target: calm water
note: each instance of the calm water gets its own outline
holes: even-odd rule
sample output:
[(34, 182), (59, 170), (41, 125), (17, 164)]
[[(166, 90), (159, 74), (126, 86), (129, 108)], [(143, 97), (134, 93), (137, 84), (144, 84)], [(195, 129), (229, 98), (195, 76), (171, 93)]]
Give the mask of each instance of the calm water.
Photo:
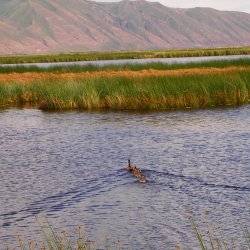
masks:
[(195, 63), (199, 62), (218, 61), (227, 61), (242, 59), (249, 59), (250, 55), (231, 55), (227, 56), (212, 56), (194, 57), (190, 57), (168, 58), (159, 58), (137, 59), (130, 59), (108, 60), (86, 61), (65, 62), (51, 63), (35, 63), (13, 64), (0, 64), (1, 67), (16, 66), (36, 66), (42, 68), (46, 68), (54, 66), (63, 66), (82, 65), (80, 66), (89, 65), (101, 66), (114, 65), (139, 64), (157, 63), (172, 64), (176, 64)]
[[(12, 245), (16, 235), (20, 234), (29, 238), (36, 238), (36, 233), (39, 229), (36, 220), (37, 216), (45, 217), (57, 228), (73, 231), (77, 225), (84, 225), (90, 239), (98, 240), (97, 244), (108, 244), (119, 239), (124, 249), (173, 249), (179, 243), (186, 249), (197, 249), (197, 244), (188, 217), (191, 211), (201, 227), (207, 228), (207, 221), (228, 239), (235, 238), (242, 244), (237, 249), (244, 249), (241, 235), (244, 227), (250, 227), (250, 106), (235, 109), (197, 111), (191, 112), (173, 112), (138, 114), (126, 113), (82, 113), (78, 112), (60, 113), (48, 113), (29, 109), (0, 111), (0, 250), (7, 244)], [(149, 181), (147, 184), (140, 184), (123, 169), (128, 158), (143, 169)]]

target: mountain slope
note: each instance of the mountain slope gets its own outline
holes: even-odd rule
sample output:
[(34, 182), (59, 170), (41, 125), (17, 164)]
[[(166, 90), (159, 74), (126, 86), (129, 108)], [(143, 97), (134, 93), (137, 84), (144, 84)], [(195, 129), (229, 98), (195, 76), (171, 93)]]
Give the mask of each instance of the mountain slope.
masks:
[(126, 0), (116, 3), (99, 3), (81, 0), (0, 0), (0, 54), (17, 53), (31, 53), (57, 51), (115, 50), (140, 49), (180, 48), (187, 47), (206, 47), (250, 45), (250, 14), (237, 12), (225, 12), (207, 8), (181, 9), (169, 8), (157, 3), (147, 2), (143, 0), (131, 1)]

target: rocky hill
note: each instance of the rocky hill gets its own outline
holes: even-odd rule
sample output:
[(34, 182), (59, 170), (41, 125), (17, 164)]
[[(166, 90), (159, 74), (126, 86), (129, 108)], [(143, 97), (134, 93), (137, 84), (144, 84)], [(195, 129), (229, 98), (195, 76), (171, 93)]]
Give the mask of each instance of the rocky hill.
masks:
[(233, 46), (250, 45), (250, 14), (238, 12), (220, 11), (209, 8), (195, 8), (189, 9), (169, 8), (156, 2), (149, 2), (142, 0), (132, 1), (126, 0), (114, 3), (101, 3), (83, 0), (0, 0), (0, 54), (25, 53), (33, 53), (99, 50), (129, 50), (204, 47)]

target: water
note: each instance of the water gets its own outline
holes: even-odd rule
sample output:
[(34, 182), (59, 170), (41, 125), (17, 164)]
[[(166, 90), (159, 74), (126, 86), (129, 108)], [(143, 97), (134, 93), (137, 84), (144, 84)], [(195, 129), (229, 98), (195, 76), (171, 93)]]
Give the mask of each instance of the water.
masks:
[(36, 66), (40, 68), (48, 68), (54, 66), (70, 66), (77, 65), (84, 66), (88, 65), (101, 66), (115, 65), (138, 64), (160, 63), (169, 64), (176, 64), (197, 63), (201, 62), (218, 61), (229, 61), (241, 59), (249, 59), (250, 55), (231, 55), (227, 56), (212, 56), (194, 57), (190, 57), (168, 58), (159, 58), (137, 59), (129, 59), (109, 60), (87, 61), (66, 62), (62, 62), (54, 63), (56, 62), (48, 63), (34, 63), (12, 64), (0, 64), (0, 67), (7, 67), (14, 66), (12, 67), (21, 66)]
[[(238, 249), (244, 249), (243, 227), (250, 227), (250, 106), (233, 109), (180, 112), (145, 113), (138, 114), (120, 112), (114, 113), (92, 113), (84, 112), (48, 113), (30, 109), (19, 110), (15, 109), (0, 111), (0, 249), (7, 245), (13, 246), (16, 241), (14, 236), (20, 234), (29, 239), (37, 238), (39, 227), (35, 217), (46, 217), (55, 228), (72, 232), (79, 225), (84, 225), (90, 239), (97, 240), (98, 245), (107, 244), (119, 240), (124, 249), (174, 249), (178, 243), (185, 249), (197, 249), (198, 246), (188, 218), (191, 212), (201, 228), (207, 229), (207, 222), (227, 239), (235, 238), (239, 242)], [(145, 184), (140, 184), (123, 169), (128, 158), (142, 168), (149, 181)]]

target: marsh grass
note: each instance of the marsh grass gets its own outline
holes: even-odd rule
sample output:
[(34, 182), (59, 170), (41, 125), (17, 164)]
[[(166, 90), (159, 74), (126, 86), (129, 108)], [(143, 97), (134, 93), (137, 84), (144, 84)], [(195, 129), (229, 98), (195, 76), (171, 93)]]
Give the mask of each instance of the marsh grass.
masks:
[(233, 48), (203, 48), (205, 49), (198, 48), (190, 49), (172, 50), (140, 51), (121, 51), (93, 52), (79, 53), (57, 54), (31, 55), (7, 56), (0, 56), (0, 64), (10, 64), (29, 63), (52, 62), (60, 62), (83, 61), (108, 60), (121, 59), (132, 59), (155, 58), (162, 58), (185, 57), (210, 56), (236, 55), (245, 55), (250, 54), (250, 47), (235, 47)]
[[(39, 223), (41, 228), (41, 233), (43, 240), (38, 243), (37, 241), (27, 241), (20, 238), (22, 237), (18, 237), (18, 245), (20, 250), (83, 250), (106, 249), (123, 249), (119, 241), (111, 243), (107, 246), (97, 247), (96, 242), (88, 240), (88, 238), (82, 227), (78, 227), (74, 235), (69, 235), (65, 230), (59, 233), (46, 221), (42, 222), (44, 223)], [(242, 249), (250, 249), (250, 234), (247, 229), (243, 229), (243, 239), (239, 238), (241, 236), (237, 235), (237, 239), (228, 239), (208, 224), (206, 231), (202, 232), (193, 219), (190, 219), (191, 225), (194, 235), (201, 250), (235, 250), (239, 248)], [(183, 249), (179, 244), (175, 249)]]
[(250, 249), (250, 234), (248, 230), (243, 228), (243, 236), (242, 240), (243, 240), (240, 244), (238, 238), (242, 235), (240, 231), (239, 234), (236, 239), (228, 239), (220, 233), (214, 229), (211, 225), (207, 225), (207, 230), (202, 232), (202, 230), (197, 226), (196, 222), (192, 219), (191, 220), (191, 224), (196, 238), (199, 243), (200, 249), (203, 250), (235, 250), (240, 248), (241, 249)]
[(0, 107), (24, 106), (37, 107), (43, 110), (59, 111), (76, 109), (81, 110), (159, 110), (208, 108), (222, 106), (237, 106), (249, 103), (250, 85), (250, 71), (243, 71), (236, 73), (213, 75), (201, 75), (162, 77), (155, 76), (145, 77), (99, 77), (86, 79), (68, 80), (61, 80), (49, 79), (35, 80), (27, 84), (16, 81), (0, 83)]
[(44, 222), (40, 225), (41, 229), (41, 235), (43, 240), (38, 241), (36, 240), (30, 240), (28, 241), (23, 239), (19, 236), (17, 237), (18, 243), (18, 248), (21, 250), (92, 250), (96, 249), (94, 242), (88, 240), (86, 235), (82, 227), (79, 226), (76, 231), (72, 238), (70, 237), (68, 233), (65, 231), (58, 233), (48, 222), (44, 223)]

